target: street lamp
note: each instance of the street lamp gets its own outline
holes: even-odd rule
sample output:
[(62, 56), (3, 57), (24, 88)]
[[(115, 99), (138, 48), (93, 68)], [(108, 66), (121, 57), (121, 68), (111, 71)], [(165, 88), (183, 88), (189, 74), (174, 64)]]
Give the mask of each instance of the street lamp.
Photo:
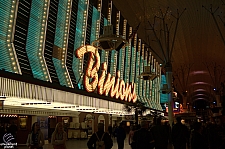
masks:
[(99, 35), (101, 36), (96, 40), (92, 42), (92, 45), (97, 48), (102, 50), (109, 51), (115, 50), (118, 51), (123, 47), (125, 47), (127, 44), (129, 42), (120, 35), (116, 35), (112, 32), (114, 32), (113, 25), (107, 25), (109, 26), (104, 26), (104, 30), (103, 35)]

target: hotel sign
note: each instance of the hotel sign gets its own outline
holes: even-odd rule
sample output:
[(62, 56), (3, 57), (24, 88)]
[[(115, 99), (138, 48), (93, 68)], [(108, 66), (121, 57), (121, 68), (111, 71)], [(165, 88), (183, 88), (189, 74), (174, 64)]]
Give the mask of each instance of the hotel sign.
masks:
[(81, 58), (88, 52), (89, 56), (87, 67), (83, 79), (84, 86), (87, 92), (93, 92), (97, 89), (98, 94), (103, 95), (103, 94), (107, 96), (110, 95), (110, 97), (130, 102), (136, 102), (137, 98), (137, 96), (135, 92), (135, 84), (133, 83), (125, 83), (124, 80), (120, 80), (120, 71), (117, 71), (116, 77), (111, 75), (110, 73), (106, 73), (107, 69), (107, 65), (106, 62), (102, 63), (100, 76), (99, 77), (98, 72), (100, 68), (100, 56), (98, 52), (98, 49), (93, 46), (87, 45), (85, 45), (76, 50), (76, 57)]

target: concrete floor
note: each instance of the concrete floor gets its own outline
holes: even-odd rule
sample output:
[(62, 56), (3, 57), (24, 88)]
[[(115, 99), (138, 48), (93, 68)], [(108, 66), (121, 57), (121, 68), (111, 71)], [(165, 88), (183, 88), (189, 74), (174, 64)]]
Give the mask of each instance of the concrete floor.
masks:
[[(87, 149), (87, 145), (86, 144), (88, 140), (87, 139), (81, 140), (71, 139), (66, 142), (67, 149)], [(128, 136), (125, 141), (125, 145), (124, 149), (131, 149), (130, 145), (128, 143), (128, 138), (127, 140)], [(45, 149), (53, 149), (52, 145), (50, 144), (46, 144), (42, 147)], [(117, 149), (118, 147), (117, 148), (117, 143), (115, 139), (113, 139), (113, 144), (114, 144), (112, 149)], [(28, 149), (28, 147), (26, 146), (18, 146), (18, 149)], [(168, 149), (172, 149), (172, 147), (168, 147)]]

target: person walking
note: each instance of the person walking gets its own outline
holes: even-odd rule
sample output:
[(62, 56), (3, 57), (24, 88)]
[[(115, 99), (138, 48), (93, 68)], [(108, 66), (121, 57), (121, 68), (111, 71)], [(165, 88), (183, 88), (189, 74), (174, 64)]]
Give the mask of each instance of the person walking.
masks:
[(121, 122), (118, 128), (117, 128), (115, 133), (116, 133), (117, 142), (118, 146), (118, 149), (124, 149), (124, 141), (126, 137), (126, 132), (124, 128), (124, 126), (125, 128), (124, 123)]
[(52, 135), (51, 140), (51, 144), (52, 144), (54, 149), (66, 149), (66, 146), (67, 134), (63, 129), (63, 125), (60, 121), (59, 123), (57, 123), (55, 130)]
[(44, 142), (44, 138), (43, 134), (40, 130), (40, 124), (39, 126), (38, 122), (35, 122), (32, 126), (32, 130), (30, 134), (28, 136), (27, 141), (27, 145), (29, 148), (30, 149), (43, 149)]
[(169, 139), (169, 130), (168, 130), (169, 128), (167, 126), (163, 125), (162, 124), (160, 116), (158, 119), (157, 117), (156, 124), (156, 125), (152, 127), (153, 128), (149, 131), (152, 133), (153, 138), (155, 142), (154, 145), (155, 143), (155, 149), (166, 149), (168, 145)]
[(136, 149), (135, 146), (135, 141), (134, 143), (133, 138), (135, 130), (135, 126), (130, 126), (130, 129), (128, 142), (132, 149)]
[(172, 130), (172, 141), (174, 148), (175, 149), (186, 149), (187, 141), (189, 138), (189, 132), (187, 127), (181, 123), (181, 117), (178, 117), (176, 118), (177, 122), (173, 127)]
[(104, 132), (104, 125), (103, 123), (99, 123), (98, 126), (98, 131), (91, 136), (87, 143), (87, 145), (88, 149), (111, 149), (113, 145), (113, 142), (110, 136), (107, 132)]
[(198, 122), (194, 125), (194, 131), (192, 132), (191, 141), (191, 149), (206, 149), (208, 148), (207, 141), (207, 140), (202, 133), (203, 129), (202, 124)]
[(153, 149), (154, 147), (154, 141), (152, 136), (150, 132), (149, 130), (148, 132), (148, 125), (147, 121), (142, 121), (141, 124), (141, 128), (138, 130), (134, 132), (133, 140), (135, 144), (135, 149)]

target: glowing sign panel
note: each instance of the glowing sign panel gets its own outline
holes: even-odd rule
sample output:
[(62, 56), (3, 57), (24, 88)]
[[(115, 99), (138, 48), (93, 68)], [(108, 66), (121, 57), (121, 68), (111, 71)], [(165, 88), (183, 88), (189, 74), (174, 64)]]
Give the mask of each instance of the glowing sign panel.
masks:
[(98, 77), (98, 72), (100, 68), (100, 56), (98, 52), (98, 49), (92, 46), (88, 45), (84, 46), (83, 46), (76, 50), (76, 55), (78, 58), (82, 58), (86, 52), (87, 53), (89, 54), (88, 64), (85, 72), (83, 81), (85, 89), (89, 92), (93, 92), (97, 89), (99, 94), (102, 95), (109, 95), (113, 98), (114, 98), (130, 102), (136, 102), (137, 98), (137, 96), (135, 92), (135, 85), (134, 83), (128, 84), (130, 83), (125, 83), (124, 80), (120, 80), (120, 71), (117, 71), (116, 78), (115, 76), (111, 76), (110, 72), (106, 74), (107, 66), (106, 62), (102, 63), (102, 67), (100, 77)]

